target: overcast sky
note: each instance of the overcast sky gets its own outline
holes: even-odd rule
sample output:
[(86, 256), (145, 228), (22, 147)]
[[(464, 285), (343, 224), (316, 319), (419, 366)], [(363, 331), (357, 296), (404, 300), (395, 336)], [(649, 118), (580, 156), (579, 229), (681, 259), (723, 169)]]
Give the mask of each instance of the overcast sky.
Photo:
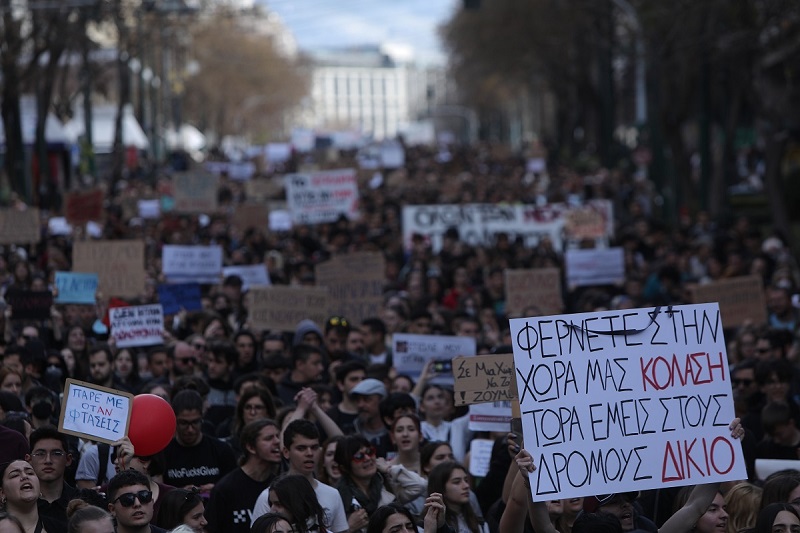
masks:
[[(412, 45), (416, 56), (420, 61), (443, 63), (444, 59), (436, 31), (437, 25), (449, 19), (455, 7), (461, 5), (461, 0), (256, 0), (279, 15), (294, 35), (301, 49), (337, 46), (347, 46), (391, 42)], [(244, 3), (252, 0), (239, 0)]]

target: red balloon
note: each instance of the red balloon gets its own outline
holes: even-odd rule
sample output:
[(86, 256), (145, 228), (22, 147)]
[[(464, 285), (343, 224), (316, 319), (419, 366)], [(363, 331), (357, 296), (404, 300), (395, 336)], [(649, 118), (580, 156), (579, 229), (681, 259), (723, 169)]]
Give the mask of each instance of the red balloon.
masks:
[(161, 397), (151, 394), (142, 394), (134, 397), (128, 433), (129, 438), (134, 447), (135, 455), (140, 456), (148, 456), (156, 454), (165, 448), (174, 436), (176, 425), (176, 417), (169, 403)]

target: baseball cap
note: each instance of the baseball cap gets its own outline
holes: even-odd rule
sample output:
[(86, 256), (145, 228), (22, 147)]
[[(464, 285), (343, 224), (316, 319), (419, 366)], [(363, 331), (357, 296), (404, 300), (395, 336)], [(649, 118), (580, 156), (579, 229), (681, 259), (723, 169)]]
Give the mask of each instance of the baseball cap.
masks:
[(351, 395), (364, 395), (364, 396), (376, 394), (381, 396), (381, 398), (385, 398), (387, 394), (386, 388), (382, 381), (372, 378), (368, 378), (359, 382), (350, 392)]
[(605, 494), (601, 494), (584, 498), (584, 511), (589, 512), (596, 512), (602, 506), (610, 503), (618, 497), (626, 500), (632, 502), (641, 494), (637, 491), (632, 492), (615, 493)]

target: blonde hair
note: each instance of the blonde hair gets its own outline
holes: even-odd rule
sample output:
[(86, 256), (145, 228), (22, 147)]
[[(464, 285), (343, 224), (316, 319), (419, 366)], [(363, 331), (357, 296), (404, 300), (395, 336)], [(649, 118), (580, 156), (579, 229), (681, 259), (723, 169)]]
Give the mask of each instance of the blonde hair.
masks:
[(724, 497), (726, 508), (729, 518), (727, 524), (727, 533), (735, 533), (755, 526), (759, 508), (763, 492), (761, 488), (750, 483), (744, 482), (736, 485), (727, 492)]

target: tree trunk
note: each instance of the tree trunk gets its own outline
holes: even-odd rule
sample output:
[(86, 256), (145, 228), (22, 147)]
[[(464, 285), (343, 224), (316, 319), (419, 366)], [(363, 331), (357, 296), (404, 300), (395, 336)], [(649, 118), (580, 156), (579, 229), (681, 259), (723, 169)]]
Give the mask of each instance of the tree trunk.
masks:
[(20, 101), (18, 90), (18, 78), (15, 66), (3, 63), (3, 87), (2, 102), (0, 106), (5, 134), (6, 156), (4, 165), (12, 192), (16, 193), (21, 199), (27, 202), (30, 198), (26, 176), (26, 162), (22, 132)]
[[(775, 226), (792, 246), (792, 242), (790, 230), (789, 216), (782, 192), (783, 188), (782, 184), (781, 165), (788, 140), (788, 133), (782, 131), (778, 132), (768, 131), (764, 133), (766, 162), (765, 181), (765, 190), (767, 195), (770, 212)], [(793, 252), (797, 255), (798, 249), (796, 243)]]

